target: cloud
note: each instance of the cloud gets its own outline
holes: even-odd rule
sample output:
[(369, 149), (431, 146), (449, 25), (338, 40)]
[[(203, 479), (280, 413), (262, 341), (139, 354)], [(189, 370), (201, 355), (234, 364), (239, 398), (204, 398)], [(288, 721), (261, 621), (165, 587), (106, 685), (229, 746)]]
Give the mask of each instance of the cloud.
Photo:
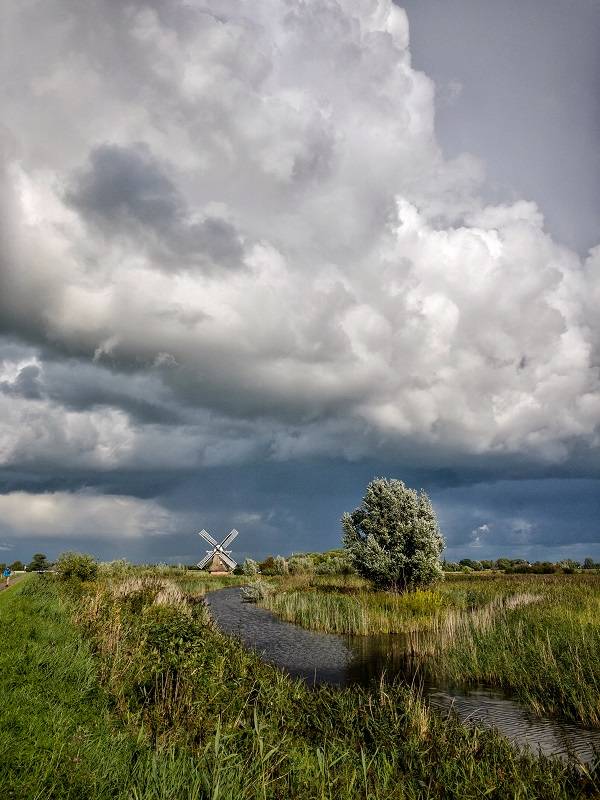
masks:
[(117, 495), (100, 495), (89, 492), (70, 493), (66, 492), (57, 492), (38, 494), (17, 491), (0, 496), (0, 528), (5, 538), (54, 538), (133, 539), (148, 535), (161, 535), (173, 532), (175, 517), (155, 501)]
[(447, 558), (462, 558), (474, 546), (480, 548), (480, 557), (489, 558), (514, 555), (533, 560), (543, 558), (559, 558), (560, 548), (572, 548), (573, 553), (597, 552), (600, 533), (597, 520), (600, 509), (599, 480), (547, 477), (542, 479), (498, 480), (481, 483), (473, 482), (460, 486), (433, 488), (431, 495), (448, 543)]
[(175, 269), (183, 264), (188, 268), (193, 265), (226, 268), (241, 266), (242, 246), (234, 226), (225, 219), (209, 215), (193, 219), (176, 187), (143, 143), (135, 143), (127, 147), (105, 144), (95, 147), (90, 154), (88, 167), (76, 174), (65, 196), (67, 203), (75, 209), (83, 219), (99, 229), (110, 242), (125, 238), (123, 246), (146, 250), (158, 265)]
[(578, 451), (588, 450), (597, 471), (600, 410), (597, 250), (586, 264), (547, 235), (540, 210), (530, 201), (489, 207), (481, 199), (482, 166), (468, 154), (447, 161), (435, 139), (434, 83), (412, 67), (406, 15), (388, 0), (316, 2), (296, 7), (283, 2), (150, 2), (65, 4), (49, 1), (8, 5), (6, 66), (15, 82), (5, 107), (0, 195), (4, 206), (0, 306), (4, 331), (31, 343), (33, 360), (3, 385), (0, 454), (4, 465), (60, 463), (95, 469), (178, 467), (267, 459), (414, 453), (435, 466), (477, 459), (526, 459), (539, 465), (566, 464)]
[(487, 523), (484, 523), (471, 531), (471, 547), (481, 547), (483, 537), (490, 533), (491, 529)]

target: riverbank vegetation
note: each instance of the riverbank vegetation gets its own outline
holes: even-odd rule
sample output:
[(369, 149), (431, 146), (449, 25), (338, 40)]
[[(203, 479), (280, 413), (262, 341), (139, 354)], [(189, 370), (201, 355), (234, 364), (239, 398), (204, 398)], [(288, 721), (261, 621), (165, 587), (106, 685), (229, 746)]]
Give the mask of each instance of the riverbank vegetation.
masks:
[(0, 620), (6, 645), (2, 652), (3, 697), (14, 697), (0, 711), (2, 772), (0, 787), (7, 798), (127, 798), (131, 800), (253, 799), (398, 798), (574, 798), (595, 796), (599, 789), (592, 776), (560, 762), (519, 753), (495, 732), (464, 728), (455, 720), (445, 720), (428, 710), (413, 690), (398, 683), (381, 683), (368, 689), (313, 689), (290, 679), (214, 629), (202, 599), (203, 579), (181, 575), (169, 579), (159, 574), (113, 576), (101, 571), (96, 581), (84, 582), (35, 576), (0, 596)]
[(412, 659), (413, 669), (435, 679), (466, 685), (482, 683), (512, 691), (534, 711), (557, 715), (600, 728), (600, 575), (589, 573), (569, 575), (511, 575), (474, 573), (451, 575), (431, 588), (401, 595), (375, 591), (364, 581), (352, 576), (287, 578), (274, 583), (274, 591), (263, 598), (261, 604), (286, 620), (315, 630), (356, 635), (387, 633), (406, 634), (407, 657)]

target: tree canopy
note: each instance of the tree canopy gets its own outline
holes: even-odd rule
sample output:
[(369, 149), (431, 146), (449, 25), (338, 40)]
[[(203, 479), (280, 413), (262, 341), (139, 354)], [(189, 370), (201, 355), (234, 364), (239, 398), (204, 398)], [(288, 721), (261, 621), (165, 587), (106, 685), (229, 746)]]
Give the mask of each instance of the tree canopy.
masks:
[(27, 569), (29, 571), (41, 571), (49, 569), (50, 565), (45, 554), (41, 553), (34, 554), (30, 563), (28, 564)]
[(400, 479), (375, 478), (368, 486), (361, 506), (350, 513), (345, 513), (342, 519), (345, 547), (350, 561), (358, 573), (373, 582), (376, 586), (394, 591), (404, 591), (428, 584), (444, 576), (439, 558), (445, 544), (432, 505), (426, 493), (408, 488)]

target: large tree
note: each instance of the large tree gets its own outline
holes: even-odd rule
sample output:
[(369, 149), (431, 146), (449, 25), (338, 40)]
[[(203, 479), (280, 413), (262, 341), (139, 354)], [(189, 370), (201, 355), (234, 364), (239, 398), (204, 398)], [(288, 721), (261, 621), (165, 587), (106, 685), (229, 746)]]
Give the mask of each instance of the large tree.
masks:
[(351, 513), (345, 513), (342, 519), (344, 535), (344, 545), (351, 563), (359, 574), (373, 582), (377, 587), (401, 592), (429, 584), (443, 576), (440, 558), (444, 543), (433, 508), (425, 491), (418, 492), (409, 488), (401, 480), (376, 478), (368, 486), (361, 506)]
[(49, 569), (50, 565), (45, 554), (40, 553), (36, 553), (32, 558), (31, 562), (27, 565), (27, 571), (33, 572), (34, 571), (43, 571)]

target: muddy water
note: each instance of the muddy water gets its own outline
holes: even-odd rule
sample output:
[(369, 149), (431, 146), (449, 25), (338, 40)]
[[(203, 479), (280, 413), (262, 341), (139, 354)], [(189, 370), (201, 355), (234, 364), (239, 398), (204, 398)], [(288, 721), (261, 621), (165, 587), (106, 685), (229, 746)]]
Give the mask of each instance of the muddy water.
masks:
[(431, 706), (442, 713), (454, 712), (465, 722), (495, 728), (517, 745), (530, 747), (534, 752), (563, 757), (571, 756), (583, 763), (592, 763), (600, 749), (600, 731), (533, 715), (509, 695), (481, 687), (468, 690), (443, 684), (428, 682), (416, 671), (407, 656), (404, 637), (391, 635), (381, 636), (346, 637), (310, 631), (280, 620), (273, 614), (252, 604), (242, 603), (239, 587), (212, 592), (207, 597), (211, 614), (217, 625), (226, 633), (237, 636), (246, 646), (255, 650), (267, 661), (281, 668), (294, 677), (300, 677), (312, 685), (324, 683), (341, 686), (356, 684), (366, 685), (384, 674), (390, 678), (399, 676), (420, 688)]

